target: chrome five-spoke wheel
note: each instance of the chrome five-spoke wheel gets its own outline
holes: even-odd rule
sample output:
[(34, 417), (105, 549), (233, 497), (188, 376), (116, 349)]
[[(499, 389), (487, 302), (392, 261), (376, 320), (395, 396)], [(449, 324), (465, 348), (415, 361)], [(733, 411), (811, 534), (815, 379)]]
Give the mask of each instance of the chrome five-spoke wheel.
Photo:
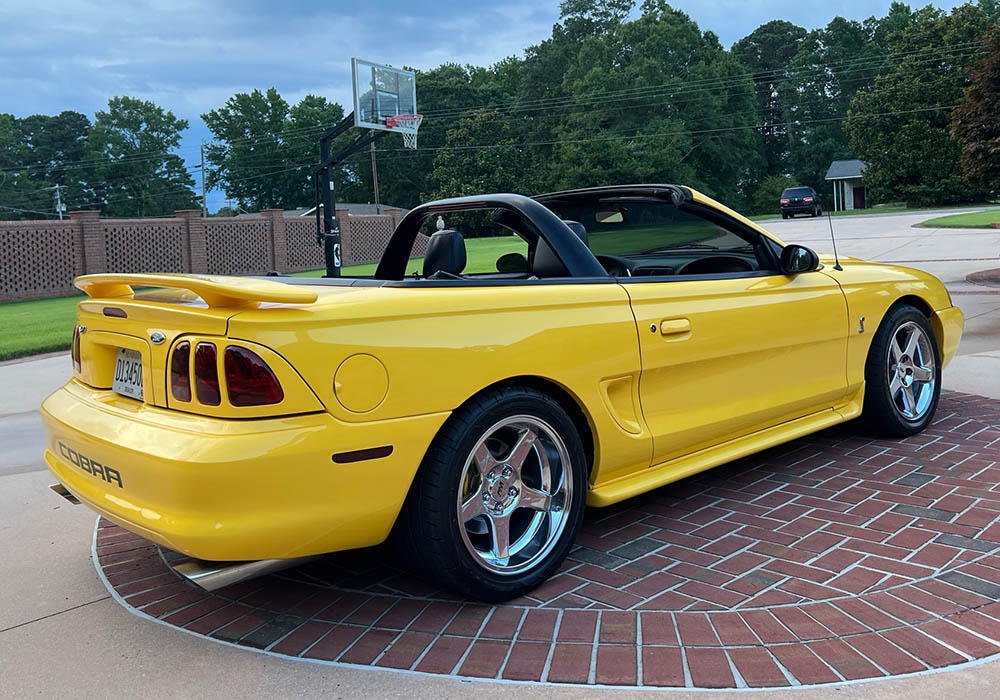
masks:
[(514, 415), (495, 423), (482, 435), (465, 461), (456, 504), (462, 539), (468, 551), (481, 566), (495, 574), (514, 575), (529, 570), (545, 560), (559, 541), (567, 522), (567, 504), (572, 503), (574, 466), (566, 446), (557, 432), (541, 418), (527, 415)]
[(931, 342), (923, 328), (913, 321), (908, 321), (900, 325), (894, 333), (889, 344), (887, 363), (887, 379), (890, 397), (896, 409), (902, 417), (909, 421), (922, 419), (934, 402), (936, 382), (935, 354), (931, 346)]
[(579, 424), (569, 412), (573, 407), (532, 386), (498, 386), (467, 401), (448, 418), (427, 452), (394, 531), (397, 547), (405, 560), (437, 582), (468, 597), (488, 602), (508, 600), (525, 595), (559, 570), (583, 524), (589, 460)]
[(874, 334), (865, 365), (865, 380), (866, 384), (862, 417), (870, 430), (884, 436), (905, 437), (921, 432), (933, 420), (940, 394), (941, 363), (936, 336), (927, 315), (922, 311), (908, 304), (897, 303), (887, 311)]

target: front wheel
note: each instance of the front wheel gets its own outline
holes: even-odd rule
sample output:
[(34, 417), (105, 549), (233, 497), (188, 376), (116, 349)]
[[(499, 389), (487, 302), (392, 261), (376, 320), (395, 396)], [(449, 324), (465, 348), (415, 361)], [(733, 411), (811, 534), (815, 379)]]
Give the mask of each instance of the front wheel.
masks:
[(896, 437), (904, 437), (918, 433), (928, 426), (933, 419), (940, 396), (940, 356), (934, 333), (926, 316), (913, 306), (901, 305), (891, 309), (877, 330), (868, 354), (865, 371), (866, 382), (863, 417), (868, 426), (880, 434)]
[(547, 395), (530, 388), (508, 387), (475, 398), (456, 412), (445, 425), (427, 453), (397, 528), (403, 555), (430, 578), (469, 597), (489, 602), (506, 600), (526, 594), (554, 573), (567, 555), (582, 524), (586, 486), (586, 459), (576, 427), (561, 406)]

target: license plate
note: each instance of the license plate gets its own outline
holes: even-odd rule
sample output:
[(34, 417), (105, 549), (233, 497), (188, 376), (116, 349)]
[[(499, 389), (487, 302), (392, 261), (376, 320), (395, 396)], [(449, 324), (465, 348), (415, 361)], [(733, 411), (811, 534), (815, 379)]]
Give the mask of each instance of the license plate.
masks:
[(142, 356), (139, 351), (124, 348), (118, 348), (112, 387), (113, 392), (139, 400), (143, 400)]

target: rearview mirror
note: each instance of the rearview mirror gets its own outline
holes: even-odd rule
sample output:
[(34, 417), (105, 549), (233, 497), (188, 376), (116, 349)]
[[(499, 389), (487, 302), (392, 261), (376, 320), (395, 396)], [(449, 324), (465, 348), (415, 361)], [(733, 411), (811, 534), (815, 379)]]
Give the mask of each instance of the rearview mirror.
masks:
[(819, 265), (819, 259), (817, 254), (813, 250), (801, 245), (792, 244), (783, 247), (780, 257), (780, 267), (782, 274), (791, 275), (812, 271), (818, 269)]
[(614, 210), (612, 211), (599, 211), (595, 213), (595, 220), (599, 223), (605, 224), (612, 223), (622, 223), (624, 219), (622, 211), (618, 210)]

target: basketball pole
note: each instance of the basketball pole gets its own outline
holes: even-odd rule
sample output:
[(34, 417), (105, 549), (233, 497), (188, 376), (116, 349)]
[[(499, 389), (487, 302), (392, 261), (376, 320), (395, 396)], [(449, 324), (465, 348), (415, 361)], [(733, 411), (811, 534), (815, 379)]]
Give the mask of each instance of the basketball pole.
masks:
[(372, 175), (373, 181), (373, 189), (375, 209), (377, 215), (381, 214), (380, 203), (376, 155), (374, 143), (370, 143), (370, 148)]
[(341, 277), (342, 258), (341, 253), (341, 234), (335, 212), (336, 201), (334, 179), (335, 168), (346, 158), (360, 151), (388, 133), (388, 131), (376, 131), (365, 136), (360, 136), (335, 154), (331, 155), (333, 140), (354, 125), (354, 113), (352, 112), (339, 123), (322, 134), (320, 139), (321, 163), (312, 171), (317, 185), (316, 217), (317, 221), (317, 237), (323, 243), (326, 272), (324, 277)]

